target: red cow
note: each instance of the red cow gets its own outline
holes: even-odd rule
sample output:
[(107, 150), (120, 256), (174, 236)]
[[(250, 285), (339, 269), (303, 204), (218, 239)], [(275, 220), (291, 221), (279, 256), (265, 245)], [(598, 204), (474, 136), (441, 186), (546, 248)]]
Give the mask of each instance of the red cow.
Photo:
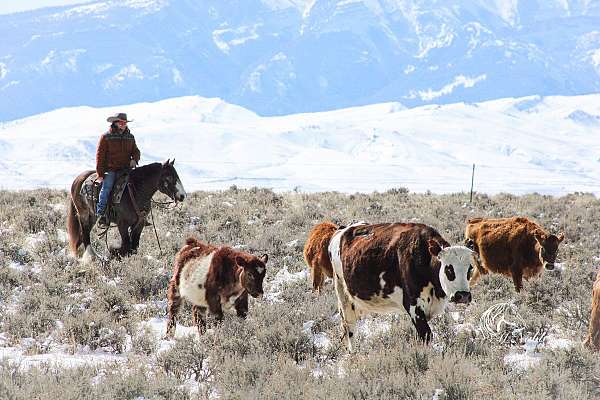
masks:
[(465, 244), (479, 254), (476, 271), (471, 279), (471, 285), (479, 279), (480, 274), (485, 274), (491, 271), (512, 277), (515, 288), (517, 292), (521, 291), (523, 278), (528, 279), (539, 274), (544, 267), (549, 270), (553, 270), (559, 244), (564, 240), (564, 234), (555, 235), (546, 233), (539, 225), (524, 217), (491, 219), (475, 218), (468, 221), (465, 233)]

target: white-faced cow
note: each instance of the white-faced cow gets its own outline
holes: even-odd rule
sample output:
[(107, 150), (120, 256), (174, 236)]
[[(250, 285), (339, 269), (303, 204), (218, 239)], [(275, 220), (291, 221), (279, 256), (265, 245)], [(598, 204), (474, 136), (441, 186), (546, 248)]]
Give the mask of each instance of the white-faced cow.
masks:
[(481, 274), (485, 274), (490, 271), (511, 277), (517, 292), (521, 291), (523, 278), (528, 279), (539, 274), (543, 268), (553, 271), (559, 244), (564, 240), (564, 234), (555, 235), (546, 233), (539, 225), (524, 217), (496, 218), (495, 219), (475, 218), (468, 221), (465, 232), (465, 244), (478, 253), (479, 257), (476, 261), (476, 270), (471, 280), (472, 285), (478, 280)]
[(259, 257), (225, 246), (217, 247), (202, 242), (194, 238), (188, 238), (185, 244), (176, 255), (173, 275), (169, 283), (167, 294), (168, 308), (167, 336), (173, 336), (176, 324), (175, 319), (181, 305), (181, 297), (192, 303), (193, 321), (201, 335), (204, 331), (206, 326), (205, 316), (207, 310), (219, 320), (223, 318), (223, 310), (230, 311), (234, 309), (238, 316), (244, 318), (248, 311), (248, 294), (256, 298), (263, 297), (263, 281), (266, 271), (266, 263), (269, 257), (265, 254)]
[(357, 320), (366, 313), (395, 313), (403, 308), (408, 312), (421, 340), (429, 342), (431, 338), (431, 330), (427, 321), (444, 310), (448, 302), (469, 303), (471, 298), (468, 280), (472, 271), (472, 251), (464, 246), (450, 246), (435, 229), (423, 224), (405, 223), (389, 223), (369, 225), (358, 223), (337, 231), (330, 241), (329, 250), (334, 272), (334, 284), (342, 321), (342, 326), (349, 350), (352, 351), (352, 340)]

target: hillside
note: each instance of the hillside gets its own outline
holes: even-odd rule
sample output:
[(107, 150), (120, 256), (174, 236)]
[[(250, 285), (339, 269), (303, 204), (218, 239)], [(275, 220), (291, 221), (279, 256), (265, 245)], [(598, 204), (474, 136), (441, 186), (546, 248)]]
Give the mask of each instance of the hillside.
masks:
[(11, 120), (63, 107), (85, 105), (100, 107), (192, 95), (221, 98), (267, 116), (329, 110), (367, 104), (395, 101), (410, 107), (435, 103), (475, 102), (508, 97), (588, 94), (600, 91), (600, 0), (522, 0), (504, 1), (470, 0), (436, 2), (417, 0), (211, 0), (104, 0), (76, 6), (56, 7), (0, 16), (0, 121)]
[(535, 192), (558, 195), (578, 191), (600, 193), (600, 95), (568, 97), (543, 97), (509, 98), (480, 103), (464, 103), (424, 106), (408, 109), (397, 103), (385, 103), (320, 113), (296, 114), (279, 117), (261, 117), (250, 111), (215, 98), (187, 97), (107, 108), (76, 107), (58, 110), (7, 123), (0, 123), (0, 189), (26, 189), (46, 187), (67, 189), (80, 170), (94, 168), (96, 146), (99, 135), (107, 129), (106, 116), (125, 110), (133, 121), (130, 125), (142, 152), (142, 164), (174, 158), (187, 191), (259, 186), (278, 190), (365, 192), (405, 187), (412, 191), (442, 193), (466, 191), (470, 189), (472, 164), (476, 164), (474, 190), (489, 193), (508, 192), (517, 194)]

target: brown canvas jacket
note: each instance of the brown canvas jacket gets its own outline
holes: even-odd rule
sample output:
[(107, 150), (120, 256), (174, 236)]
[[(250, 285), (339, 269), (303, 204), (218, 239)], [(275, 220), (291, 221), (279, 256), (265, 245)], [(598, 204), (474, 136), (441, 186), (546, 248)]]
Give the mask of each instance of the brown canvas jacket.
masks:
[(97, 147), (96, 158), (96, 171), (98, 176), (102, 176), (109, 171), (115, 171), (129, 167), (130, 160), (133, 159), (138, 163), (140, 158), (140, 152), (136, 144), (134, 137), (127, 128), (123, 133), (118, 133), (111, 130), (105, 133), (101, 136)]

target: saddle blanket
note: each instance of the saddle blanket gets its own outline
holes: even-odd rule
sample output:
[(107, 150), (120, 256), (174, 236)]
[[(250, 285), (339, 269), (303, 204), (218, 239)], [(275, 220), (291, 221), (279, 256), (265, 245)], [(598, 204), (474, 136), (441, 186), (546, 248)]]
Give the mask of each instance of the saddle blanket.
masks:
[[(80, 191), (81, 195), (94, 204), (95, 207), (98, 202), (101, 187), (101, 183), (97, 181), (97, 173), (93, 172), (84, 182)], [(113, 204), (119, 204), (129, 179), (129, 174), (125, 172), (123, 173), (118, 173), (110, 195), (110, 202), (109, 207)]]

